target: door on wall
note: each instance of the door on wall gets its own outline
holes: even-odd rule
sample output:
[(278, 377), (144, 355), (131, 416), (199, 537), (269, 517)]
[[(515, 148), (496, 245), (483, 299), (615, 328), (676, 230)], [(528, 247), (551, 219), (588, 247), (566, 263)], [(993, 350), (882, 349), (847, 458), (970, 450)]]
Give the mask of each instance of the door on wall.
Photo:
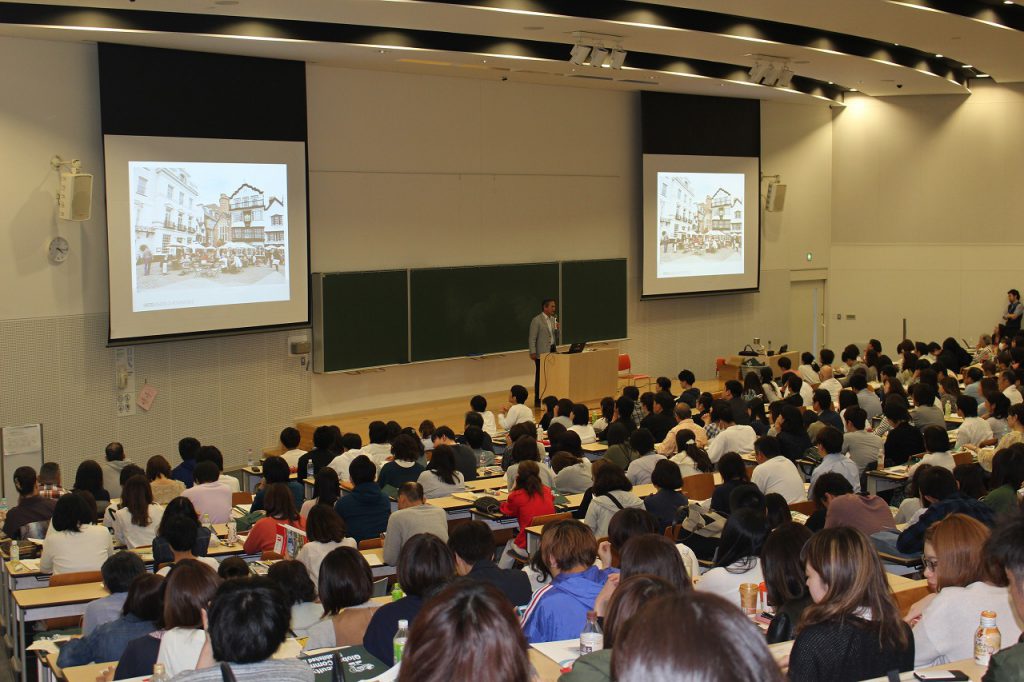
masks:
[(825, 280), (820, 280), (790, 282), (790, 318), (788, 346), (791, 351), (809, 351), (816, 354), (824, 342), (824, 320)]

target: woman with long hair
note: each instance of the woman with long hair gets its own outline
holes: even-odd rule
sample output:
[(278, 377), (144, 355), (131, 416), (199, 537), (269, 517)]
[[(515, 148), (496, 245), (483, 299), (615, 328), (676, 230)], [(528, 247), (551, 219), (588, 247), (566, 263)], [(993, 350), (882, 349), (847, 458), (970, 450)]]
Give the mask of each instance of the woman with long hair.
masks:
[(812, 445), (804, 424), (802, 413), (798, 407), (791, 405), (784, 405), (780, 412), (781, 421), (778, 425), (778, 439), (783, 455), (792, 461), (799, 460)]
[(726, 522), (712, 568), (702, 576), (696, 587), (699, 591), (713, 593), (739, 606), (740, 602), (739, 588), (741, 584), (750, 583), (759, 584), (763, 579), (759, 556), (767, 534), (765, 511), (746, 508), (734, 510)]
[(162, 455), (156, 455), (148, 459), (146, 466), (146, 475), (149, 480), (154, 499), (157, 504), (165, 505), (173, 499), (181, 495), (185, 489), (185, 484), (172, 478), (172, 470), (168, 461)]
[(327, 554), (320, 565), (316, 582), (319, 600), (322, 606), (322, 614), (320, 620), (309, 628), (309, 638), (305, 646), (306, 650), (340, 646), (361, 645), (368, 625), (378, 606), (371, 600), (373, 591), (373, 578), (372, 571), (363, 555), (353, 547), (338, 547)]
[(506, 457), (511, 461), (506, 470), (506, 481), (509, 492), (514, 491), (518, 467), (522, 462), (531, 461), (538, 465), (541, 482), (550, 488), (555, 488), (555, 473), (545, 464), (541, 460), (541, 456), (537, 441), (532, 435), (520, 435), (513, 444), (510, 451), (506, 451)]
[(677, 454), (670, 459), (679, 467), (681, 478), (702, 473), (710, 473), (714, 472), (714, 466), (705, 450), (699, 447), (696, 442), (696, 437), (693, 431), (689, 429), (681, 429), (676, 434)]
[(457, 470), (453, 448), (448, 445), (437, 445), (434, 449), (425, 471), (421, 473), (417, 480), (423, 488), (425, 496), (429, 499), (447, 496), (455, 492), (465, 492), (465, 479), (463, 473)]
[(516, 473), (516, 483), (507, 500), (501, 503), (500, 509), (503, 514), (517, 519), (520, 531), (507, 547), (500, 563), (503, 568), (510, 568), (514, 562), (512, 552), (516, 552), (524, 559), (528, 556), (526, 531), (535, 517), (555, 513), (552, 490), (541, 482), (538, 462), (528, 460), (519, 463)]
[(610, 519), (621, 509), (628, 508), (644, 509), (644, 502), (631, 492), (633, 487), (623, 470), (614, 464), (606, 463), (596, 471), (592, 492), (593, 496), (587, 509), (584, 521), (593, 531), (596, 537), (607, 536)]
[(294, 504), (294, 498), (290, 490), (284, 483), (274, 483), (266, 487), (266, 493), (264, 497), (264, 508), (267, 515), (255, 523), (249, 533), (244, 544), (244, 553), (251, 554), (270, 550), (274, 547), (278, 524), (285, 524), (304, 530), (305, 524)]
[(314, 475), (313, 497), (309, 500), (304, 501), (300, 510), (300, 515), (303, 519), (307, 519), (310, 511), (315, 505), (324, 505), (333, 508), (340, 496), (340, 481), (337, 471), (329, 466), (324, 466)]
[(77, 492), (82, 491), (87, 492), (91, 495), (95, 502), (97, 517), (101, 514), (111, 499), (109, 491), (104, 488), (103, 481), (103, 470), (96, 461), (89, 459), (81, 462), (77, 469), (74, 484), (71, 492)]
[(821, 530), (806, 543), (800, 555), (806, 571), (808, 589), (814, 603), (803, 612), (789, 661), (789, 678), (795, 682), (826, 680), (848, 682), (886, 676), (891, 671), (910, 671), (914, 664), (914, 641), (909, 627), (901, 619), (876, 550), (869, 539), (860, 531), (848, 526)]
[(932, 593), (913, 605), (904, 620), (913, 626), (915, 656), (914, 667), (928, 667), (971, 657), (973, 653), (973, 636), (979, 613), (984, 610), (996, 612), (998, 625), (1007, 646), (1016, 642), (1022, 633), (1015, 619), (1004, 571), (989, 558), (984, 549), (992, 532), (984, 524), (964, 514), (953, 514), (927, 528), (925, 535), (923, 558), (924, 574)]
[(628, 468), (630, 462), (638, 456), (629, 443), (629, 435), (632, 431), (622, 421), (612, 421), (604, 433), (608, 448), (603, 456), (604, 460), (617, 466), (624, 470)]
[(113, 527), (115, 539), (130, 549), (140, 546), (152, 545), (164, 513), (164, 507), (154, 503), (154, 497), (147, 477), (143, 475), (134, 475), (126, 481), (122, 491), (122, 506), (114, 515)]
[[(344, 522), (330, 505), (314, 505), (305, 520), (307, 541), (294, 558), (305, 566), (314, 585), (318, 582), (320, 566), (326, 556), (335, 549), (346, 546), (355, 549), (358, 545), (353, 538), (347, 537)], [(330, 467), (324, 467), (318, 474)]]
[(112, 538), (106, 528), (95, 524), (95, 505), (82, 493), (70, 493), (62, 496), (57, 500), (47, 533), (42, 546), (40, 562), (40, 571), (53, 574), (90, 571), (98, 571), (107, 558), (113, 554)]
[(768, 630), (767, 639), (769, 644), (792, 640), (803, 612), (812, 602), (807, 589), (803, 563), (800, 559), (801, 550), (813, 534), (806, 526), (791, 521), (781, 525), (770, 533), (763, 546), (761, 556), (763, 577), (767, 590), (767, 602), (774, 610), (774, 616)]
[[(165, 531), (172, 519), (183, 516), (199, 524), (199, 517), (191, 500), (184, 497), (178, 497), (171, 500), (165, 507), (158, 527), (157, 534), (152, 543), (153, 547), (154, 564), (161, 564), (174, 562), (174, 555), (165, 536)], [(211, 537), (210, 529), (200, 526), (197, 531), (196, 543), (192, 550), (194, 556), (201, 557), (207, 554)]]
[(593, 423), (593, 427), (596, 436), (600, 439), (605, 439), (605, 432), (609, 425), (614, 420), (615, 406), (615, 399), (609, 396), (606, 396), (600, 400), (600, 406), (601, 416), (596, 419)]

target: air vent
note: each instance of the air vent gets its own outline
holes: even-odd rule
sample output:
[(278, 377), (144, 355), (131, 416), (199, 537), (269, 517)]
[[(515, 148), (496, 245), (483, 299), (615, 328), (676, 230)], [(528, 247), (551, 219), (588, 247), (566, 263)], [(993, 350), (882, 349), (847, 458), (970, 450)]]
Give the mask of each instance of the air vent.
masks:
[(659, 82), (650, 80), (626, 79), (622, 79), (616, 82), (624, 83), (628, 83), (648, 85), (657, 85)]
[(599, 76), (583, 74), (570, 74), (569, 77), (572, 78), (589, 79), (603, 81), (614, 81), (615, 79), (609, 76)]

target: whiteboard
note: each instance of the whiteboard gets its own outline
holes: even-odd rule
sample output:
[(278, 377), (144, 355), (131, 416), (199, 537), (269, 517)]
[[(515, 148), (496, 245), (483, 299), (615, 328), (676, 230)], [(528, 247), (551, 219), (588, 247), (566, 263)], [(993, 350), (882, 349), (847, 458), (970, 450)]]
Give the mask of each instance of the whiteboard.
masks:
[(3, 454), (0, 458), (0, 476), (2, 476), (2, 497), (6, 498), (9, 506), (13, 507), (17, 503), (18, 493), (13, 481), (13, 474), (20, 466), (31, 466), (38, 472), (43, 462), (42, 424), (28, 424), (17, 426), (8, 426), (0, 429), (0, 450)]

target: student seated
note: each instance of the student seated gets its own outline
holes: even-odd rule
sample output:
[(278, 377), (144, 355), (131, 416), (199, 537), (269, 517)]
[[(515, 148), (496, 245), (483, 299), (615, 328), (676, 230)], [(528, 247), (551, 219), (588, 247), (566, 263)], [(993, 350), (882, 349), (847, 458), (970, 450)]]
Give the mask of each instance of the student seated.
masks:
[[(782, 674), (771, 654), (760, 631), (741, 611), (715, 595), (695, 593), (662, 595), (642, 604), (622, 632), (616, 632), (611, 664), (611, 678), (619, 682), (647, 682), (654, 680), (756, 680), (760, 682), (782, 682)], [(694, 637), (697, 632), (728, 633), (728, 636)], [(665, 627), (666, 613), (672, 614), (673, 627)]]
[(119, 543), (130, 548), (152, 545), (165, 509), (154, 502), (149, 482), (145, 475), (138, 474), (133, 476), (126, 481), (122, 491), (122, 506), (114, 515), (113, 528), (115, 537)]
[(351, 547), (340, 547), (327, 554), (322, 562), (317, 584), (319, 598), (322, 608), (321, 618), (308, 629), (309, 639), (305, 645), (305, 650), (343, 646), (361, 645), (368, 625), (378, 606), (372, 599), (373, 581), (372, 571), (363, 555)]
[(675, 435), (676, 443), (674, 450), (676, 454), (669, 460), (677, 465), (683, 478), (701, 473), (713, 473), (714, 465), (710, 460), (707, 453), (702, 447), (694, 431), (688, 428), (678, 430)]
[(110, 495), (103, 485), (103, 473), (98, 463), (93, 460), (86, 460), (81, 462), (76, 471), (75, 481), (71, 493), (83, 491), (88, 493), (93, 497), (95, 507), (94, 516), (100, 516), (110, 501)]
[[(340, 453), (336, 452), (339, 438), (334, 428), (330, 426), (321, 426), (314, 429), (313, 439), (314, 449), (301, 456), (296, 467), (298, 476), (305, 479), (309, 474), (309, 466), (312, 462), (313, 476), (323, 467), (331, 464)], [(339, 471), (342, 480), (346, 480), (340, 469)], [(272, 482), (286, 482), (284, 481), (276, 480)]]
[(463, 438), (465, 445), (471, 449), (474, 455), (478, 467), (494, 466), (496, 461), (492, 443), (485, 443), (485, 438), (486, 434), (480, 427), (473, 425), (468, 425), (464, 431)]
[(644, 502), (631, 492), (633, 486), (621, 468), (611, 463), (605, 463), (595, 474), (592, 498), (585, 514), (584, 522), (593, 532), (595, 536), (600, 537), (607, 535), (609, 521), (619, 510), (627, 508), (644, 509)]
[(375, 481), (376, 469), (371, 460), (363, 454), (352, 460), (349, 470), (354, 487), (350, 492), (340, 498), (335, 505), (334, 509), (344, 522), (348, 533), (357, 543), (363, 540), (379, 537), (386, 530), (391, 510), (391, 501), (381, 490)]
[(436, 444), (425, 471), (420, 474), (417, 481), (423, 488), (427, 498), (431, 499), (448, 496), (456, 492), (462, 492), (466, 491), (464, 474), (457, 468), (454, 449), (450, 445)]
[(812, 447), (812, 443), (804, 425), (802, 413), (798, 407), (791, 405), (783, 405), (780, 410), (780, 419), (776, 420), (775, 427), (782, 454), (794, 462), (804, 456), (807, 450)]
[(914, 641), (910, 629), (901, 619), (876, 551), (864, 534), (852, 528), (840, 527), (821, 531), (810, 539), (802, 550), (801, 557), (805, 564), (808, 588), (814, 604), (804, 610), (789, 661), (789, 678), (794, 682), (829, 680), (848, 682), (886, 676), (891, 671), (905, 672), (912, 669), (914, 662)]
[(39, 493), (39, 487), (34, 468), (27, 466), (17, 467), (13, 474), (13, 481), (19, 494), (18, 504), (8, 511), (3, 527), (4, 534), (15, 540), (22, 540), (21, 531), (23, 527), (36, 522), (48, 522), (52, 518), (56, 504), (55, 500), (42, 497)]
[(604, 433), (608, 448), (601, 459), (614, 464), (624, 471), (628, 468), (630, 462), (638, 456), (629, 444), (629, 436), (630, 430), (621, 422), (613, 421)]
[(454, 460), (455, 469), (461, 474), (464, 481), (476, 480), (478, 462), (475, 454), (469, 446), (457, 442), (453, 430), (447, 426), (440, 426), (435, 431), (433, 437), (435, 453), (440, 445), (447, 446), (450, 450)]
[(675, 523), (679, 509), (688, 505), (689, 501), (685, 495), (680, 492), (683, 483), (679, 468), (676, 464), (668, 460), (663, 459), (656, 464), (651, 476), (651, 481), (657, 489), (657, 493), (644, 498), (644, 508), (656, 518), (661, 531)]
[(516, 424), (528, 421), (532, 423), (533, 419), (533, 412), (526, 404), (528, 397), (528, 391), (523, 385), (513, 385), (510, 390), (509, 401), (500, 411), (498, 417), (498, 423), (503, 430), (509, 430)]
[(764, 580), (767, 590), (767, 600), (775, 611), (767, 633), (768, 644), (792, 640), (804, 611), (812, 602), (806, 583), (804, 567), (800, 559), (801, 549), (812, 536), (812, 532), (804, 526), (790, 521), (782, 524), (769, 534), (763, 545), (761, 557)]
[(90, 634), (99, 626), (114, 620), (120, 616), (128, 594), (129, 587), (135, 578), (146, 573), (146, 566), (137, 554), (125, 551), (120, 551), (106, 559), (100, 569), (104, 586), (110, 595), (93, 601), (86, 606), (83, 618), (82, 629), (83, 636)]
[(303, 502), (299, 515), (305, 520), (314, 506), (321, 505), (333, 509), (340, 496), (341, 491), (340, 482), (337, 472), (330, 467), (324, 467), (314, 476), (313, 494), (312, 498)]
[(758, 464), (754, 469), (750, 481), (759, 488), (763, 494), (779, 493), (789, 504), (803, 501), (805, 497), (803, 476), (792, 461), (783, 455), (779, 442), (775, 437), (763, 436), (755, 441), (755, 453)]
[(193, 437), (185, 437), (180, 440), (178, 444), (179, 455), (181, 459), (181, 463), (172, 470), (172, 478), (181, 482), (189, 489), (194, 483), (194, 470), (201, 443)]
[[(262, 473), (263, 480), (259, 484), (249, 511), (257, 511), (265, 509), (264, 497), (269, 486), (275, 484), (284, 485), (291, 493), (293, 497), (293, 503), (296, 509), (301, 508), (305, 496), (303, 484), (296, 480), (292, 480), (289, 467), (281, 457), (273, 456), (264, 459)], [(230, 491), (227, 499), (230, 505)]]
[(481, 395), (475, 395), (470, 400), (470, 404), (471, 410), (480, 415), (483, 423), (481, 427), (486, 434), (493, 438), (497, 432), (497, 424), (494, 413), (491, 411), (487, 410), (487, 401), (485, 397)]
[(55, 574), (100, 570), (101, 566), (113, 552), (112, 538), (107, 529), (94, 523), (96, 518), (95, 507), (88, 502), (84, 495), (73, 493), (62, 497), (56, 503), (50, 526), (43, 543), (40, 561), (40, 572)]
[(44, 498), (56, 500), (63, 495), (69, 492), (62, 487), (61, 478), (61, 472), (59, 464), (55, 462), (44, 462), (41, 466), (38, 474), (39, 490), (39, 495)]
[(530, 643), (556, 641), (578, 637), (586, 622), (587, 612), (593, 609), (595, 600), (607, 578), (615, 569), (598, 569), (594, 564), (597, 557), (597, 544), (593, 531), (574, 519), (553, 523), (546, 527), (542, 536), (540, 551), (552, 578), (551, 584), (535, 593), (522, 618), (523, 632)]
[(724, 401), (715, 401), (711, 413), (711, 421), (717, 425), (718, 433), (712, 439), (710, 431), (708, 435), (711, 439), (707, 451), (710, 460), (715, 464), (727, 452), (747, 453), (753, 451), (756, 435), (753, 429), (748, 425), (735, 423), (736, 418), (730, 405)]
[[(459, 580), (430, 600), (423, 608), (423, 617), (410, 622), (411, 627), (399, 678), (405, 682), (438, 682), (442, 680), (500, 680), (508, 682), (528, 682), (536, 677), (529, 660), (528, 647), (514, 612), (498, 590), (490, 585)], [(450, 646), (454, 641), (459, 643), (459, 653), (453, 657)]]
[[(1009, 594), (1016, 614), (1024, 614), (1024, 516), (1016, 514), (1007, 517), (996, 527), (986, 545), (986, 555), (996, 564), (1004, 569), (1009, 585)], [(1003, 639), (1004, 649), (991, 658), (983, 682), (1011, 682), (1019, 680), (1024, 676), (1024, 643), (1014, 643)], [(1001, 629), (1003, 621), (997, 621)]]
[(133, 464), (125, 455), (124, 449), (121, 443), (117, 442), (110, 442), (105, 449), (105, 459), (100, 465), (103, 476), (103, 488), (111, 493), (121, 485), (120, 474), (124, 467)]
[(849, 481), (852, 488), (856, 491), (860, 491), (860, 475), (857, 465), (845, 455), (841, 453), (843, 442), (843, 436), (840, 431), (831, 427), (825, 427), (820, 430), (816, 439), (816, 446), (821, 457), (821, 461), (812, 472), (809, 483), (812, 488), (819, 477), (827, 473), (838, 473), (842, 475)]
[(218, 474), (216, 481), (228, 488), (232, 493), (240, 492), (240, 481), (237, 477), (224, 473), (223, 455), (217, 447), (210, 445), (206, 445), (201, 447), (197, 455), (197, 467), (204, 462), (211, 462), (216, 466)]
[(593, 484), (592, 465), (590, 461), (573, 453), (565, 451), (558, 451), (551, 457), (551, 469), (555, 474), (554, 489), (565, 495), (582, 493), (591, 488)]
[(913, 605), (904, 619), (913, 627), (915, 650), (915, 668), (928, 667), (973, 657), (973, 636), (979, 611), (995, 612), (1005, 647), (1019, 640), (1021, 631), (1016, 622), (1004, 572), (985, 555), (985, 544), (990, 536), (990, 529), (972, 518), (954, 513), (930, 527), (926, 533), (923, 557), (925, 578), (932, 593)]
[[(193, 670), (198, 667), (200, 656), (208, 635), (203, 626), (203, 610), (208, 609), (221, 580), (214, 570), (206, 565), (194, 560), (186, 560), (177, 564), (166, 580), (164, 609), (162, 622), (164, 629), (159, 645), (156, 661), (163, 664), (168, 675), (173, 677), (179, 673)], [(235, 626), (252, 619), (256, 613), (238, 614)]]
[(854, 527), (869, 536), (881, 531), (895, 529), (896, 523), (887, 502), (878, 496), (856, 494), (846, 477), (836, 473), (830, 473), (820, 476), (817, 480), (811, 496), (825, 512), (823, 526), (810, 525), (812, 530), (842, 526)]
[(288, 559), (272, 563), (267, 573), (267, 577), (276, 584), (285, 596), (291, 612), (289, 629), (297, 638), (308, 637), (310, 628), (321, 620), (324, 608), (316, 602), (317, 598), (316, 588), (303, 564), (298, 561)]
[(663, 441), (669, 432), (676, 424), (673, 414), (674, 400), (670, 394), (662, 392), (652, 395), (651, 400), (652, 405), (651, 412), (641, 422), (640, 427), (648, 430), (653, 436), (655, 443)]
[[(183, 497), (179, 497), (170, 501), (165, 508), (156, 536), (153, 540), (153, 550), (154, 564), (158, 564), (173, 562), (173, 553), (165, 534), (165, 529), (170, 521), (177, 516), (182, 516), (195, 522), (198, 526), (199, 518), (191, 501)], [(210, 529), (200, 526), (197, 531), (195, 544), (192, 549), (192, 554), (197, 557), (206, 556), (208, 551), (211, 535)]]
[(523, 571), (499, 568), (494, 562), (495, 544), (491, 529), (482, 521), (472, 520), (453, 527), (447, 543), (453, 554), (456, 574), (476, 581), (493, 585), (515, 606), (527, 605), (532, 596), (532, 592), (529, 579)]
[(739, 586), (744, 583), (760, 583), (763, 579), (759, 556), (767, 534), (765, 516), (763, 512), (747, 508), (732, 511), (724, 527), (713, 567), (704, 574), (696, 586), (697, 591), (713, 593), (739, 606), (740, 602)]
[(978, 402), (975, 398), (965, 395), (959, 395), (956, 400), (956, 413), (964, 419), (957, 431), (957, 437), (953, 450), (960, 450), (969, 445), (977, 446), (993, 438), (992, 430), (987, 421), (978, 417)]
[(937, 403), (935, 387), (925, 382), (919, 382), (912, 387), (911, 392), (914, 401), (915, 407), (910, 410), (911, 421), (914, 426), (923, 431), (927, 426), (935, 426), (945, 429), (945, 422), (943, 410)]
[(989, 491), (982, 501), (998, 515), (1014, 512), (1018, 507), (1017, 491), (1024, 486), (1024, 444), (1015, 444), (1003, 449), (997, 450), (992, 460), (992, 472), (989, 481)]
[(666, 458), (655, 451), (655, 438), (648, 429), (641, 427), (630, 436), (631, 447), (640, 455), (632, 461), (626, 471), (627, 477), (633, 485), (645, 485), (651, 483), (651, 474), (656, 464)]
[(744, 460), (735, 451), (723, 454), (718, 464), (719, 473), (724, 482), (714, 488), (710, 506), (711, 510), (727, 516), (730, 512), (729, 500), (732, 493), (739, 486), (747, 484), (747, 468)]
[[(335, 549), (345, 546), (355, 549), (358, 543), (352, 538), (346, 536), (344, 523), (330, 505), (315, 505), (305, 520), (306, 542), (294, 558), (305, 566), (314, 585), (318, 582), (320, 566), (325, 556)], [(331, 470), (325, 467), (318, 475)]]
[(908, 468), (908, 475), (912, 475), (916, 468), (923, 464), (942, 467), (952, 472), (956, 465), (953, 457), (949, 450), (949, 442), (947, 433), (944, 427), (932, 426), (925, 426), (922, 431), (926, 454)]
[(172, 478), (171, 467), (167, 460), (158, 454), (148, 460), (146, 466), (146, 475), (149, 480), (155, 504), (165, 505), (175, 498), (181, 495), (186, 489), (183, 483)]
[(923, 506), (926, 510), (915, 523), (900, 533), (896, 543), (897, 550), (905, 554), (915, 554), (923, 551), (924, 534), (932, 524), (954, 513), (962, 513), (978, 520), (988, 527), (994, 526), (994, 514), (990, 507), (979, 501), (968, 498), (958, 491), (954, 477), (950, 471), (941, 467), (930, 467), (921, 477), (919, 484), (919, 495)]
[(884, 444), (885, 461), (888, 466), (892, 466), (906, 464), (910, 457), (924, 452), (924, 444), (921, 432), (910, 423), (911, 418), (907, 406), (906, 399), (898, 395), (888, 395), (882, 410), (885, 416), (892, 427), (886, 434)]
[(572, 410), (572, 425), (568, 428), (579, 435), (582, 445), (591, 444), (597, 442), (597, 436), (593, 426), (591, 426), (589, 409), (583, 404), (574, 404)]
[(248, 563), (239, 556), (230, 556), (220, 561), (217, 571), (218, 576), (224, 580), (235, 578), (242, 578), (251, 576)]
[(676, 589), (683, 592), (693, 590), (693, 584), (691, 575), (676, 545), (662, 534), (645, 533), (630, 537), (621, 547), (619, 554), (619, 567), (621, 572), (617, 580), (611, 581), (615, 586), (620, 581), (639, 575), (652, 575), (666, 580)]
[(399, 619), (413, 623), (426, 600), (442, 589), (455, 573), (454, 558), (445, 543), (432, 534), (424, 533), (412, 537), (402, 547), (397, 566), (397, 579), (405, 594), (401, 599), (386, 604), (377, 609), (369, 621), (363, 640), (363, 646), (374, 656), (389, 666), (394, 665), (393, 642)]
[(183, 674), (179, 679), (183, 682), (220, 682), (225, 677), (221, 667), (229, 668), (236, 680), (272, 679), (280, 682), (314, 682), (313, 669), (303, 661), (292, 659), (271, 659), (288, 635), (290, 613), (286, 598), (269, 578), (253, 577), (245, 580), (227, 581), (218, 588), (208, 611), (208, 634), (210, 643), (194, 671)]
[(142, 571), (132, 579), (125, 594), (122, 607), (112, 614), (111, 619), (91, 629), (88, 634), (83, 627), (83, 636), (66, 642), (61, 648), (57, 662), (60, 667), (64, 668), (92, 663), (102, 663), (118, 660), (130, 641), (156, 631), (163, 606), (163, 577), (146, 573), (144, 566)]
[(173, 555), (172, 565), (161, 568), (157, 574), (167, 576), (175, 564), (187, 560), (193, 560), (203, 564), (215, 571), (219, 569), (218, 561), (211, 557), (203, 556), (197, 557), (193, 552), (200, 527), (198, 522), (194, 519), (184, 515), (176, 515), (161, 526), (162, 535), (167, 541)]
[(844, 411), (845, 429), (841, 454), (848, 456), (856, 465), (860, 474), (864, 473), (869, 466), (876, 469), (880, 450), (883, 450), (883, 441), (877, 434), (867, 432), (865, 428), (867, 421), (866, 412), (859, 407), (849, 407)]
[(403, 544), (413, 536), (424, 533), (432, 534), (444, 541), (448, 540), (448, 525), (447, 514), (444, 509), (427, 504), (423, 488), (419, 483), (411, 482), (402, 485), (398, 493), (398, 510), (391, 514), (388, 521), (383, 550), (383, 558), (385, 563), (393, 566), (397, 564)]
[(286, 427), (281, 432), (279, 438), (280, 442), (285, 449), (281, 456), (289, 465), (292, 470), (297, 470), (299, 461), (302, 456), (306, 454), (305, 450), (299, 449), (299, 445), (301, 440), (301, 433), (294, 427)]
[(538, 464), (542, 483), (550, 488), (555, 487), (555, 474), (547, 465), (540, 461), (541, 457), (536, 439), (528, 434), (518, 437), (513, 443), (510, 451), (506, 451), (505, 459), (509, 459), (510, 463), (506, 470), (506, 479), (508, 490), (512, 492), (517, 476), (517, 470), (520, 462), (533, 461)]
[[(344, 433), (338, 444), (340, 451), (325, 467), (321, 467), (321, 469), (328, 467), (334, 470), (337, 474), (340, 481), (347, 482), (351, 480), (349, 469), (352, 461), (357, 457), (363, 454), (362, 449), (362, 439), (358, 434), (352, 433)], [(334, 450), (328, 450), (333, 453)]]
[(266, 516), (256, 522), (250, 530), (243, 546), (245, 553), (249, 554), (270, 551), (274, 549), (278, 525), (283, 524), (292, 526), (302, 530), (305, 526), (294, 503), (294, 499), (291, 492), (285, 484), (275, 483), (267, 486), (264, 501)]

